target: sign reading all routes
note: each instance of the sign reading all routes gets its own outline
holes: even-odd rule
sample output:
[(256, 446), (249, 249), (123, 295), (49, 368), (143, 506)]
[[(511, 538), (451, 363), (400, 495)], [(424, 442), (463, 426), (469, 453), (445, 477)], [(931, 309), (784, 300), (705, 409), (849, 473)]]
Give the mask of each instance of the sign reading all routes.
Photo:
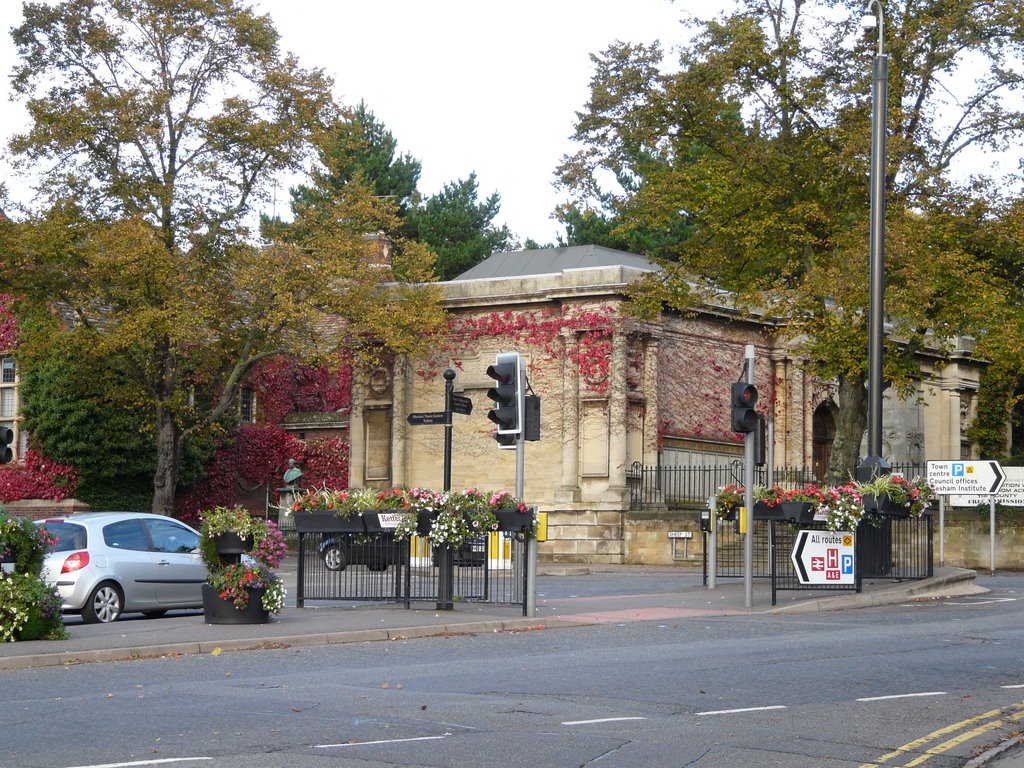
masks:
[(800, 583), (806, 585), (855, 585), (855, 556), (854, 537), (852, 533), (815, 530), (802, 530), (798, 532), (791, 556)]
[(977, 461), (927, 461), (927, 481), (937, 494), (978, 495), (989, 495), (998, 493), (1005, 480), (1005, 474), (997, 461), (991, 460), (981, 460)]

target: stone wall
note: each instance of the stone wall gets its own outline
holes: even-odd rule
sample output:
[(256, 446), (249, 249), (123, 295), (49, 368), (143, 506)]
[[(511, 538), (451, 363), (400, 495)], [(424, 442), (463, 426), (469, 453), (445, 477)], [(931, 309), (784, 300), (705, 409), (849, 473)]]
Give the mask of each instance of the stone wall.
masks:
[[(623, 514), (622, 562), (626, 564), (671, 565), (703, 567), (703, 535), (699, 529), (699, 511), (662, 510), (658, 511), (633, 511)], [(988, 520), (970, 513), (954, 513), (947, 516), (944, 535), (944, 565), (988, 571), (990, 563), (990, 541)], [(1024, 525), (1015, 521), (997, 520), (996, 535), (996, 570), (1024, 570)], [(936, 568), (940, 565), (939, 523), (936, 515), (933, 519), (933, 556)], [(689, 540), (676, 539), (675, 550), (669, 532), (691, 531), (692, 536)], [(557, 545), (552, 551), (562, 553), (571, 550), (570, 542), (548, 542)], [(571, 533), (571, 528), (562, 528), (566, 533)]]

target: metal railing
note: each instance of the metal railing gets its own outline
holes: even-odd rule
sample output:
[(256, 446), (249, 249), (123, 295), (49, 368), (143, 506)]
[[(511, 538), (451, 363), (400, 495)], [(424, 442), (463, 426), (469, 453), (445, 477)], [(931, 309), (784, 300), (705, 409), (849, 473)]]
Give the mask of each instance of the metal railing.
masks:
[[(404, 603), (407, 608), (417, 601), (439, 601), (438, 551), (430, 547), (428, 539), (414, 536), (409, 540), (396, 540), (391, 532), (372, 534), (317, 532), (298, 532), (297, 607), (303, 607), (307, 601), (364, 601)], [(461, 548), (453, 551), (453, 601), (460, 602), (521, 605), (526, 615), (526, 548), (533, 540), (520, 541), (514, 534), (491, 533), (468, 541)]]
[[(633, 510), (656, 507), (700, 509), (706, 505), (708, 497), (730, 483), (743, 484), (743, 465), (741, 460), (735, 460), (729, 465), (644, 466), (637, 461), (627, 471), (627, 483), (630, 489), (630, 505)], [(787, 488), (795, 487), (818, 481), (813, 471), (807, 468), (777, 467), (772, 471), (772, 482)], [(926, 474), (926, 466), (915, 464), (899, 464), (892, 467), (893, 471), (909, 478)], [(760, 485), (767, 485), (768, 474), (765, 467), (754, 467), (754, 483)], [(851, 470), (851, 478), (855, 473)]]
[[(865, 521), (860, 524), (856, 532), (856, 586), (802, 585), (790, 558), (799, 530), (826, 530), (825, 524), (820, 522), (794, 524), (777, 520), (754, 520), (752, 578), (772, 578), (774, 606), (776, 591), (791, 590), (860, 591), (860, 582), (865, 579), (918, 580), (934, 576), (933, 541), (933, 520), (929, 513), (919, 518), (883, 516), (877, 525)], [(716, 577), (741, 578), (744, 574), (744, 538), (732, 522), (720, 522), (716, 527)], [(710, 566), (707, 555), (709, 533), (704, 533), (704, 584), (708, 582)]]

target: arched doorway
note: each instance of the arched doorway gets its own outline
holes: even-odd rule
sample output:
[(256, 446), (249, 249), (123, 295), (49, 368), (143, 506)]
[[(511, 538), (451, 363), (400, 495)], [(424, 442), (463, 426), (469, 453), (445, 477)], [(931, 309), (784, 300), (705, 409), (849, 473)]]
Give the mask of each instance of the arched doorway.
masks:
[(835, 413), (838, 409), (832, 401), (825, 401), (814, 410), (812, 426), (812, 469), (815, 477), (819, 482), (824, 478), (830, 457), (836, 429)]

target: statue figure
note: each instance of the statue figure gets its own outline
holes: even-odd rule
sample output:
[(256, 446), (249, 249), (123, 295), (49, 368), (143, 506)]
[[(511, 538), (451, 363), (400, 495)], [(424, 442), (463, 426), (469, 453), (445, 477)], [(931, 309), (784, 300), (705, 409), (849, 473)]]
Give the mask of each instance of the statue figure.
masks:
[(285, 472), (283, 476), (284, 481), (287, 486), (294, 488), (299, 480), (302, 476), (302, 471), (297, 467), (294, 459), (288, 459), (289, 468)]

